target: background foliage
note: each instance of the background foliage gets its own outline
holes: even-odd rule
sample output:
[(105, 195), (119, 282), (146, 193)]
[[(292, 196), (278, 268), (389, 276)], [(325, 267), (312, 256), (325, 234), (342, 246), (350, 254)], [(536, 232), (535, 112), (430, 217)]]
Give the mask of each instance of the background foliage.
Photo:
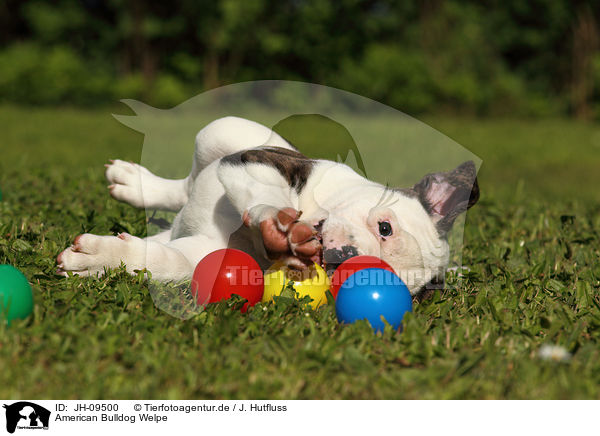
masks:
[(505, 1), (428, 0), (420, 2), (396, 2), (388, 0), (341, 0), (334, 2), (320, 0), (192, 1), (152, 2), (148, 0), (4, 0), (0, 5), (0, 101), (20, 103), (94, 105), (110, 103), (122, 98), (134, 98), (165, 107), (175, 105), (203, 90), (234, 82), (262, 79), (301, 80), (343, 88), (381, 101), (412, 114), (427, 112), (457, 112), (473, 114), (512, 114), (533, 115), (572, 114), (585, 118), (600, 116), (600, 52), (598, 29), (600, 6), (598, 2), (561, 0)]

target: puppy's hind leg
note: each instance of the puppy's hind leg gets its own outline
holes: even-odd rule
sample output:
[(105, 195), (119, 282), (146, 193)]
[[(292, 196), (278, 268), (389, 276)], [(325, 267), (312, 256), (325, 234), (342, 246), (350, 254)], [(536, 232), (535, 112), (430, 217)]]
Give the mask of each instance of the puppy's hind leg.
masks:
[(119, 236), (100, 236), (89, 234), (83, 234), (76, 237), (72, 245), (57, 256), (58, 274), (66, 276), (68, 272), (78, 275), (86, 276), (93, 275), (103, 275), (105, 268), (118, 268), (122, 262), (130, 274), (145, 268), (152, 273), (153, 278), (161, 281), (180, 280), (191, 278), (195, 264), (191, 263), (182, 252), (175, 248), (153, 240), (145, 240), (122, 232)]
[(188, 199), (188, 178), (176, 180), (165, 179), (157, 176), (144, 167), (135, 163), (118, 160), (112, 160), (110, 164), (106, 164), (105, 176), (110, 184), (109, 189), (111, 196), (116, 199), (138, 208), (178, 211), (184, 206)]
[(195, 180), (199, 173), (211, 163), (218, 159), (241, 150), (255, 147), (266, 144), (293, 150), (292, 146), (280, 136), (267, 127), (252, 121), (241, 118), (230, 116), (213, 121), (203, 128), (196, 136), (194, 159), (190, 175), (184, 179), (174, 180), (165, 179), (157, 176), (138, 164), (117, 160), (107, 164), (106, 177), (110, 184), (109, 188), (112, 196), (116, 199), (127, 203), (138, 208), (178, 211), (186, 204)]
[(192, 180), (206, 167), (211, 163), (223, 157), (243, 150), (265, 145), (275, 146), (295, 150), (286, 140), (266, 126), (250, 120), (233, 116), (228, 116), (213, 121), (200, 130), (196, 137), (194, 159), (190, 176)]

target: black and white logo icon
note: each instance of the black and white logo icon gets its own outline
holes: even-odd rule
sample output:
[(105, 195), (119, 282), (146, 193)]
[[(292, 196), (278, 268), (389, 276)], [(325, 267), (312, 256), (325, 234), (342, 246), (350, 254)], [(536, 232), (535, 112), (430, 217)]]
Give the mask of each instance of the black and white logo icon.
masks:
[(16, 429), (48, 429), (50, 416), (51, 412), (43, 407), (31, 402), (22, 401), (7, 405), (2, 405), (6, 410), (6, 430), (10, 433), (14, 433)]

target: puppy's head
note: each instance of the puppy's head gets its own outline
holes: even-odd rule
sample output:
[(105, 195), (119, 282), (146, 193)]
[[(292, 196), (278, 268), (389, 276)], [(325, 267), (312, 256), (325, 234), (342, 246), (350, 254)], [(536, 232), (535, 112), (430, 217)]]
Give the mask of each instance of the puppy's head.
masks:
[(417, 294), (430, 282), (442, 282), (449, 259), (449, 246), (446, 238), (456, 218), (477, 202), (479, 195), (475, 164), (469, 161), (448, 172), (428, 174), (418, 183), (409, 189), (389, 189), (376, 184), (351, 188), (328, 207), (328, 216), (319, 224), (323, 247), (323, 259), (329, 274), (345, 260), (358, 255), (371, 255), (379, 257), (390, 264), (407, 285), (413, 295)]

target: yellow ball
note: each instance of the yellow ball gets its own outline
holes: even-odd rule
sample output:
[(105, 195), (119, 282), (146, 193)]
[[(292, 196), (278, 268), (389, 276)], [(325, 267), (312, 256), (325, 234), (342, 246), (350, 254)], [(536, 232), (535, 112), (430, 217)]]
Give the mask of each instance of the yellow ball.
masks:
[(315, 308), (327, 302), (326, 296), (326, 292), (330, 287), (330, 281), (322, 267), (315, 263), (307, 269), (302, 271), (291, 269), (281, 263), (277, 262), (269, 268), (264, 277), (264, 292), (262, 301), (267, 302), (273, 299), (274, 296), (279, 296), (291, 280), (298, 297), (301, 298), (307, 295), (312, 298), (311, 307)]

